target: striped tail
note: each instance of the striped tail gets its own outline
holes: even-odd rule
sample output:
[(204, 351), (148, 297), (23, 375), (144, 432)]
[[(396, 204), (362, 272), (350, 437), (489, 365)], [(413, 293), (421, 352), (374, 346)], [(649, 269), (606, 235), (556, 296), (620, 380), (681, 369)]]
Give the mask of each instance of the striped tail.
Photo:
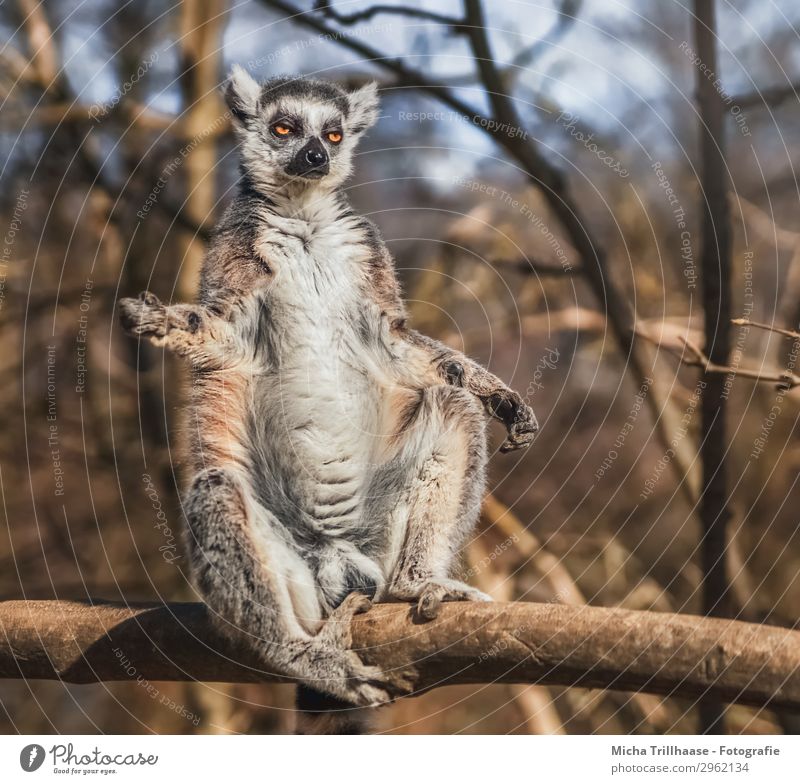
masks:
[(295, 733), (299, 735), (326, 734), (341, 734), (345, 735), (370, 734), (375, 709), (355, 706), (349, 703), (301, 684), (297, 688), (296, 702), (297, 714)]

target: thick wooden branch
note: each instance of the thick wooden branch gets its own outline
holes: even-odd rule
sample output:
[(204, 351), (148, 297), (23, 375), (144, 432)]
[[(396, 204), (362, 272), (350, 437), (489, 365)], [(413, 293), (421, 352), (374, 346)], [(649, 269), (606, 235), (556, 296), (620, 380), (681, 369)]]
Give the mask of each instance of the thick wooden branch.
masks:
[[(722, 700), (757, 706), (800, 709), (800, 632), (768, 626), (694, 616), (533, 603), (489, 604), (445, 604), (439, 620), (422, 623), (407, 604), (380, 604), (353, 622), (354, 647), (364, 660), (411, 682), (408, 694), (455, 683), (534, 683), (606, 688), (694, 698), (709, 694)], [(201, 604), (131, 605), (61, 601), (8, 601), (0, 603), (0, 678), (56, 679), (68, 682), (190, 680), (225, 682), (254, 682), (284, 680), (212, 629), (206, 608)]]

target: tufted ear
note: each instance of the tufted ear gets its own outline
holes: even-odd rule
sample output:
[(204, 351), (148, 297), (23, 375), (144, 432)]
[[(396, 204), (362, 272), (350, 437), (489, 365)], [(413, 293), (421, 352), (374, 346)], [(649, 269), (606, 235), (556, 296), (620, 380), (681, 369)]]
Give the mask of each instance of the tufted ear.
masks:
[(347, 95), (350, 110), (348, 118), (351, 133), (360, 133), (373, 125), (378, 120), (378, 108), (379, 104), (377, 82), (371, 82)]
[(261, 86), (252, 78), (248, 72), (238, 65), (234, 65), (224, 89), (225, 100), (237, 124), (244, 125), (250, 119), (256, 116), (258, 100), (260, 96)]

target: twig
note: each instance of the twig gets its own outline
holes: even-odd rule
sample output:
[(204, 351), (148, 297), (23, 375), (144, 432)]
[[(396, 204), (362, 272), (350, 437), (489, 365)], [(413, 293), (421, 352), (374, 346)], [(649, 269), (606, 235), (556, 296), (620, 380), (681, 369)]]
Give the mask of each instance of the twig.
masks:
[(56, 85), (59, 80), (58, 59), (50, 26), (46, 18), (43, 4), (37, 0), (17, 0), (19, 11), (23, 19), (23, 25), (27, 33), (32, 62), (36, 70), (38, 80), (47, 90)]
[(769, 331), (794, 339), (800, 339), (800, 332), (782, 328), (769, 324), (754, 321), (744, 318), (731, 319), (731, 323), (738, 326), (744, 326), (753, 327)]
[[(687, 357), (685, 352), (678, 353), (673, 346), (663, 344), (648, 333), (636, 330), (636, 335), (666, 350), (679, 358), (684, 365), (702, 368), (704, 373), (718, 375), (732, 375), (750, 379), (757, 382), (776, 383), (779, 388), (788, 390), (800, 385), (800, 376), (788, 371), (775, 371), (763, 372), (755, 369), (729, 366), (713, 363), (695, 343), (686, 337), (679, 336), (677, 340), (681, 341), (691, 356)], [(734, 319), (732, 323), (736, 324), (746, 321)], [(759, 323), (753, 326), (761, 326)], [(776, 328), (775, 331), (783, 331)]]
[(796, 83), (783, 86), (779, 86), (765, 89), (763, 91), (757, 90), (750, 93), (734, 96), (731, 103), (738, 106), (742, 109), (750, 108), (767, 107), (775, 108), (793, 97), (800, 100), (800, 83)]
[(313, 10), (319, 12), (324, 16), (346, 26), (350, 26), (370, 19), (379, 14), (389, 14), (431, 21), (456, 29), (463, 24), (462, 20), (442, 14), (419, 8), (378, 4), (362, 10), (347, 14), (336, 11), (329, 0), (317, 0)]
[(525, 257), (520, 259), (511, 259), (499, 258), (490, 260), (490, 264), (494, 266), (510, 267), (522, 273), (532, 275), (547, 277), (552, 276), (556, 277), (580, 274), (581, 270), (578, 268), (561, 266), (539, 261)]

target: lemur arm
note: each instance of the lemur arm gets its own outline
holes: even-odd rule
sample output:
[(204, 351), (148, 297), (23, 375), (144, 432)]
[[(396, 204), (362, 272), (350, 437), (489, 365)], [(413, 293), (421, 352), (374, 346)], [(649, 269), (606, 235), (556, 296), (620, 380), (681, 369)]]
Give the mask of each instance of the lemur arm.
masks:
[(411, 377), (407, 381), (425, 385), (448, 384), (462, 387), (480, 399), (488, 413), (506, 426), (508, 437), (500, 448), (503, 453), (529, 446), (539, 428), (534, 413), (518, 394), (505, 385), (502, 381), (465, 355), (439, 342), (406, 327), (406, 311), (402, 300), (392, 257), (374, 224), (364, 218), (362, 222), (374, 250), (370, 268), (371, 285), (369, 294), (384, 316), (390, 333), (401, 340), (404, 355), (399, 364), (400, 373)]
[(532, 408), (527, 405), (519, 394), (508, 387), (501, 380), (464, 354), (414, 330), (403, 328), (400, 333), (414, 355), (409, 365), (418, 369), (433, 383), (439, 383), (462, 387), (479, 398), (490, 415), (505, 425), (508, 436), (500, 448), (500, 452), (508, 452), (529, 446), (538, 430), (538, 424)]
[(248, 343), (229, 317), (224, 317), (220, 308), (198, 304), (164, 304), (151, 292), (142, 292), (138, 298), (124, 298), (119, 301), (120, 319), (124, 330), (132, 336), (145, 338), (155, 345), (165, 347), (188, 360), (193, 367), (199, 370), (216, 370), (228, 368), (247, 360), (249, 354)]

